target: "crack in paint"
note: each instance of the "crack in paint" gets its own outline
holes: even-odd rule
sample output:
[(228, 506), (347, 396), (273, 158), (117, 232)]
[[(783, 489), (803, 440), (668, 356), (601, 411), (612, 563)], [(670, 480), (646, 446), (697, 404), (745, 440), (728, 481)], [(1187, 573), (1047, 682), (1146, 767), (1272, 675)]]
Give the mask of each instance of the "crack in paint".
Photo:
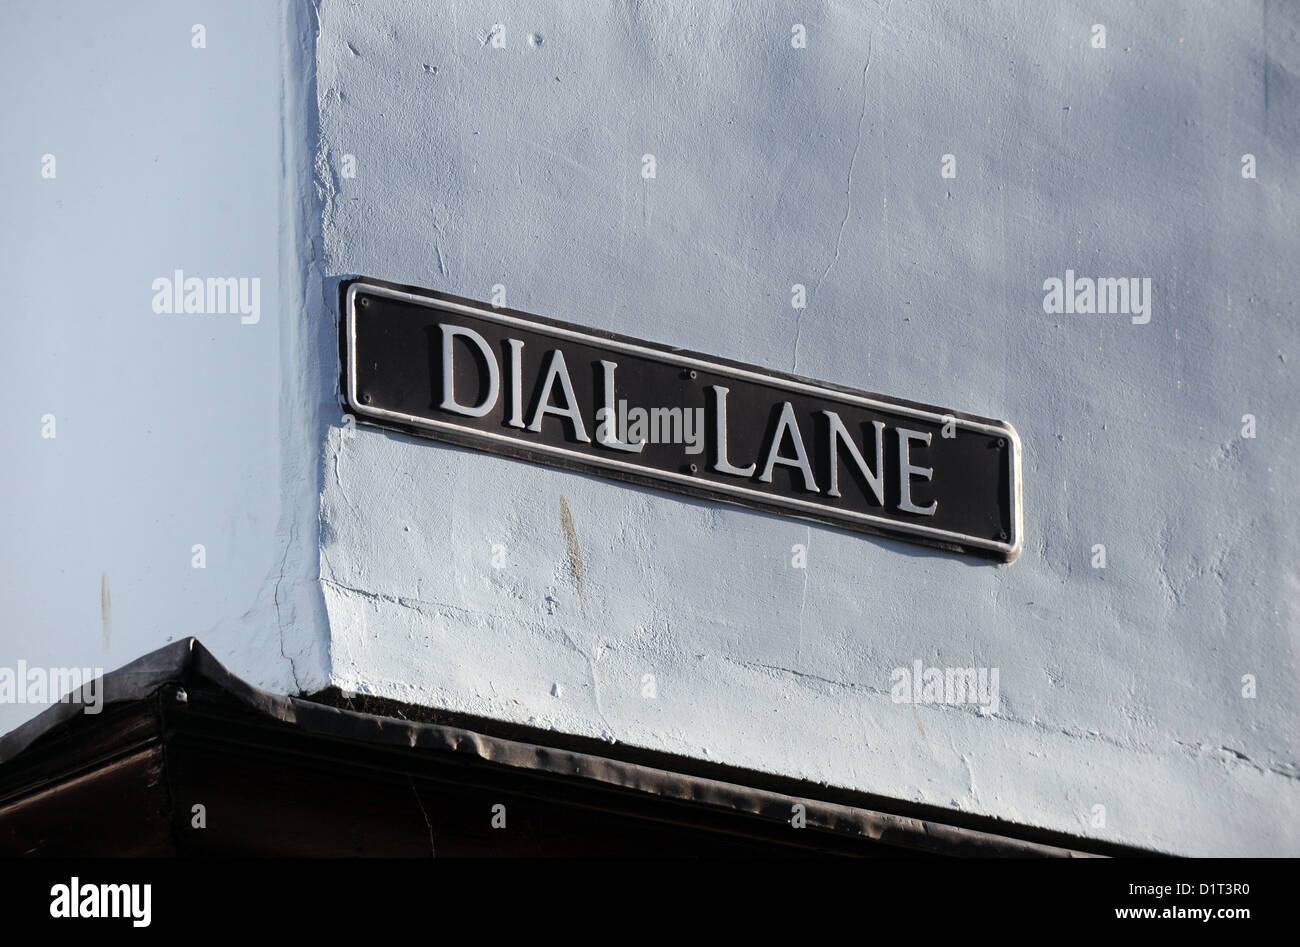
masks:
[(1262, 774), (1270, 774), (1293, 780), (1300, 779), (1300, 766), (1294, 763), (1278, 763), (1270, 761), (1267, 765), (1259, 763), (1240, 751), (1224, 745), (1218, 747), (1175, 740), (1176, 744), (1188, 755), (1198, 759), (1216, 754), (1225, 765), (1244, 765)]
[(433, 601), (403, 596), (391, 595), (352, 587), (328, 578), (322, 577), (319, 581), (324, 585), (329, 586), (337, 590), (355, 595), (369, 600), (393, 604), (406, 608), (411, 608), (417, 611), (448, 610), (469, 615), (481, 614), (464, 607), (444, 602)]
[(273, 601), (276, 612), (277, 629), (279, 638), (279, 649), (282, 657), (286, 659), (290, 665), (291, 673), (297, 693), (303, 693), (303, 688), (297, 674), (296, 665), (293, 658), (286, 653), (284, 647), (284, 622), (281, 616), (279, 594), (285, 571), (286, 564), (291, 551), (296, 541), (297, 531), (297, 525), (296, 520), (291, 523), (289, 540), (286, 544), (276, 579), (273, 595)]
[[(857, 125), (857, 134), (848, 169), (846, 184), (846, 208), (838, 230), (832, 259), (829, 261), (810, 294), (810, 301), (815, 297), (821, 286), (840, 256), (843, 235), (852, 209), (852, 196), (853, 176), (857, 155), (860, 149), (867, 102), (867, 83), (870, 67), (873, 61), (873, 49), (876, 30), (874, 27), (868, 39), (868, 52), (862, 75), (862, 105)], [(797, 369), (797, 361), (803, 311), (799, 309), (796, 318), (796, 333), (792, 366), (792, 370)], [(892, 0), (890, 0), (878, 25), (882, 27), (887, 20)]]
[[(1246, 766), (1264, 775), (1274, 775), (1293, 780), (1300, 780), (1300, 764), (1271, 762), (1266, 765), (1258, 763), (1240, 751), (1226, 746), (1215, 748), (1174, 739), (1174, 743), (1188, 755), (1197, 758), (1217, 754), (1225, 764)], [(1008, 713), (998, 713), (992, 718), (1039, 731), (1073, 739), (1104, 743), (1122, 750), (1151, 754), (1159, 752), (1150, 745), (1133, 744), (1096, 732), (1046, 725), (1036, 720), (1022, 718)], [(759, 670), (789, 675), (802, 681), (809, 681), (884, 696), (892, 692), (861, 683), (840, 681), (780, 666), (739, 660), (723, 656), (724, 661), (751, 670)], [(978, 714), (977, 709), (968, 704), (956, 705), (933, 703), (924, 706), (941, 711), (955, 711)], [(918, 727), (924, 737), (916, 704), (909, 701)], [(1007, 704), (1007, 698), (1003, 694), (1002, 703)]]

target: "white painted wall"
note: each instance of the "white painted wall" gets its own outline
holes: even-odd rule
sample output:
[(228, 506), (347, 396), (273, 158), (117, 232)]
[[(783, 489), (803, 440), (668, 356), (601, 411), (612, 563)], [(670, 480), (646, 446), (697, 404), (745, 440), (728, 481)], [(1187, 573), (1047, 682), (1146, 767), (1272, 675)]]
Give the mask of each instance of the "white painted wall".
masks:
[[(1297, 569), (1295, 320), (1297, 77), (1296, 8), (1258, 3), (1118, 4), (700, 4), (323, 3), (316, 60), (325, 280), (364, 274), (486, 300), (501, 282), (513, 308), (1012, 421), (1025, 441), (1026, 552), (1006, 568), (371, 431), (327, 440), (321, 551), (334, 681), (346, 688), (732, 763), (1187, 854), (1300, 852), (1296, 722)], [(998, 716), (891, 702), (890, 671), (912, 663), (999, 667), (1003, 702)], [(1154, 317), (1044, 315), (1042, 281), (1070, 267), (1082, 274), (1152, 277)], [(568, 564), (560, 502), (571, 510), (582, 561), (580, 585)], [(791, 284), (807, 284), (812, 303), (801, 316), (789, 307)], [(1259, 180), (1239, 176), (1243, 152), (1257, 155)], [(809, 546), (807, 571), (789, 567), (794, 543)], [(1092, 23), (1107, 26), (1107, 49), (1090, 48)], [(1240, 438), (1242, 414), (1258, 417), (1259, 437)], [(640, 178), (642, 154), (656, 155), (658, 178)], [(943, 154), (956, 155), (958, 178), (940, 179)], [(795, 22), (808, 27), (806, 50), (788, 42)], [(1095, 543), (1107, 545), (1108, 568), (1090, 567)], [(1241, 698), (1245, 673), (1257, 675), (1259, 697)], [(491, 568), (492, 545), (506, 546), (507, 568)], [(486, 42), (494, 22), (504, 25), (505, 49)], [(656, 676), (658, 698), (642, 698), (643, 674)], [(344, 154), (356, 156), (356, 178), (339, 176)], [(1106, 806), (1105, 828), (1091, 825), (1092, 806)]]
[[(21, 3), (5, 11), (5, 141), (0, 168), (9, 220), (0, 250), (10, 294), (3, 367), (12, 398), (1, 477), (3, 659), (117, 666), (179, 635), (195, 634), (244, 678), (277, 690), (348, 689), (701, 757), (1131, 843), (1191, 854), (1300, 854), (1297, 731), (1296, 290), (1300, 48), (1295, 7), (1249, 0), (1154, 5), (1001, 3), (495, 4), (491, 3), (133, 5), (127, 12)], [(484, 299), (502, 282), (513, 308), (1010, 421), (1024, 439), (1026, 548), (1010, 568), (367, 430), (345, 438), (337, 396), (337, 281), (358, 273)], [(150, 281), (174, 270), (262, 277), (262, 321), (152, 313)], [(916, 661), (1000, 668), (999, 714), (893, 703), (889, 672)], [(1065, 271), (1153, 278), (1154, 317), (1045, 315), (1041, 285)], [(561, 503), (570, 508), (582, 565), (578, 582), (561, 525)], [(790, 309), (791, 284), (809, 287), (809, 309)], [(40, 155), (58, 155), (58, 179), (40, 179)], [(107, 573), (112, 630), (106, 635), (99, 591)], [(208, 569), (189, 568), (194, 542), (207, 543)], [(1259, 179), (1239, 176), (1244, 152), (1257, 155)], [(40, 438), (42, 414), (58, 415), (58, 438)], [(807, 25), (808, 48), (790, 48), (791, 24)], [(808, 569), (790, 568), (793, 544), (808, 546)], [(194, 22), (208, 26), (206, 50), (188, 44)], [(0, 705), (0, 729), (31, 712)], [(639, 177), (644, 153), (657, 156), (657, 179)], [(1088, 45), (1096, 22), (1108, 28), (1107, 49)], [(1244, 413), (1258, 418), (1258, 438), (1239, 436)], [(1257, 676), (1258, 698), (1242, 698), (1242, 674)], [(485, 42), (494, 23), (504, 24), (505, 50)], [(1106, 544), (1108, 568), (1090, 567), (1095, 543)], [(957, 179), (938, 174), (946, 153), (956, 155)]]

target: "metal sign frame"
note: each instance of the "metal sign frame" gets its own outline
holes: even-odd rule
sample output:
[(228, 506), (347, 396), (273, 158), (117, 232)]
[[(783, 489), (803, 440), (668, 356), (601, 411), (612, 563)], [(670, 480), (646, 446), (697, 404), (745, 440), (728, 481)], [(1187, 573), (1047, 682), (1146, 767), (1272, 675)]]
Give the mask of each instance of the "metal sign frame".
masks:
[[(618, 335), (433, 291), (369, 278), (357, 278), (341, 283), (341, 355), (343, 363), (341, 390), (348, 409), (364, 422), (453, 444), (696, 497), (718, 500), (845, 529), (890, 537), (1009, 562), (1018, 556), (1023, 546), (1021, 444), (1017, 431), (1008, 423), (880, 395)], [(555, 445), (364, 403), (357, 390), (357, 301), (363, 294), (402, 302), (568, 341), (700, 372), (756, 383), (831, 402), (921, 420), (933, 425), (955, 424), (957, 428), (1005, 440), (1011, 532), (995, 537), (976, 536), (879, 515), (841, 509), (795, 497), (781, 496), (736, 484), (705, 481), (693, 474), (655, 468), (614, 457), (603, 457)]]

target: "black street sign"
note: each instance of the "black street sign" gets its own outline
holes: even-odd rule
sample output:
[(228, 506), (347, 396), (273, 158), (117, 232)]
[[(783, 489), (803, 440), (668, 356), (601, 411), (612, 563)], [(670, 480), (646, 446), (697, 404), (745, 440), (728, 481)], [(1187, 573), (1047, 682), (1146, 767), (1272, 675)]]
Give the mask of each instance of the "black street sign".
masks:
[(1004, 422), (855, 390), (416, 288), (363, 279), (343, 283), (343, 391), (348, 407), (360, 421), (464, 446), (585, 473), (1011, 562), (1022, 548), (1020, 446), (1015, 430)]

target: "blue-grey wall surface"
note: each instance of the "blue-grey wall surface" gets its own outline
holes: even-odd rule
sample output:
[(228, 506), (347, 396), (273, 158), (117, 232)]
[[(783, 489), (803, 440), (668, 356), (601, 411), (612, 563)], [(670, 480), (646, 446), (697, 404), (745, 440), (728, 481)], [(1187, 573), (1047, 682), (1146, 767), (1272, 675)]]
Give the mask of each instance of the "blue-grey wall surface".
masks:
[[(318, 570), (316, 501), (321, 437), (315, 350), (307, 353), (301, 194), (310, 180), (302, 43), (307, 20), (287, 5), (249, 1), (214, 3), (133, 2), (110, 8), (98, 3), (8, 2), (0, 13), (2, 107), (0, 193), (6, 225), (0, 233), (0, 267), (8, 293), (0, 367), (10, 396), (0, 476), (0, 669), (113, 668), (177, 639), (195, 635), (247, 680), (281, 691), (318, 689), (328, 682)], [(190, 279), (211, 278), (244, 280), (249, 311), (178, 312), (154, 285)], [(0, 733), (43, 710), (43, 706), (0, 699)]]

